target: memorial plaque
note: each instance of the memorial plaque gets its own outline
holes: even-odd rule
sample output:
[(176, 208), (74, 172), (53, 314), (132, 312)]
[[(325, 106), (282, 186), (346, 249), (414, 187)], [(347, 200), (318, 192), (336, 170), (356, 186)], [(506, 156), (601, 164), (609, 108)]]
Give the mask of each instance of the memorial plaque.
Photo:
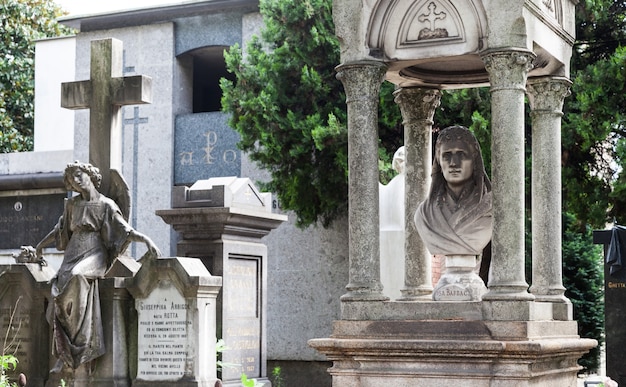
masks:
[(228, 116), (220, 112), (210, 112), (178, 116), (176, 120), (174, 178), (176, 185), (191, 184), (199, 180), (215, 177), (230, 176), (241, 176), (241, 152), (237, 147), (240, 137), (227, 123)]
[(136, 307), (138, 314), (138, 359), (137, 376), (143, 380), (160, 381), (177, 380), (183, 377), (187, 362), (194, 360), (189, 358), (190, 351), (188, 347), (188, 329), (192, 322), (188, 318), (189, 306), (184, 298), (174, 286), (168, 281), (162, 281), (147, 298), (136, 302)]
[(30, 245), (35, 246), (49, 231), (53, 229), (59, 218), (63, 212), (65, 193), (56, 194), (23, 196), (0, 197), (0, 249), (17, 249), (23, 245)]
[(240, 367), (227, 367), (222, 370), (222, 380), (239, 379), (242, 371), (250, 378), (257, 378), (261, 376), (261, 309), (260, 268), (261, 262), (259, 257), (254, 257), (231, 255), (228, 260), (228, 264), (224, 276), (224, 315), (225, 319), (222, 338), (224, 339), (227, 349), (223, 354), (223, 362), (242, 366)]

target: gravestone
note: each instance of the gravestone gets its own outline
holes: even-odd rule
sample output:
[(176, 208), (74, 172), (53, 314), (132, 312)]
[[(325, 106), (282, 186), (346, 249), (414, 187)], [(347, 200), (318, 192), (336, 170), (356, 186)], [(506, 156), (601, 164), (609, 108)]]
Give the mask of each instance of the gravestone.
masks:
[(222, 354), (222, 362), (238, 366), (222, 368), (221, 378), (225, 386), (239, 386), (242, 372), (251, 378), (267, 383), (266, 313), (267, 293), (267, 247), (259, 240), (288, 219), (283, 215), (271, 213), (271, 195), (260, 193), (248, 178), (225, 177), (198, 181), (190, 187), (175, 187), (173, 195), (173, 208), (169, 210), (160, 210), (156, 212), (181, 235), (176, 249), (179, 256), (198, 256), (211, 272), (223, 278), (222, 292), (218, 298), (217, 319), (217, 335), (225, 341), (226, 349)]
[(8, 376), (12, 379), (23, 372), (28, 377), (28, 387), (43, 387), (48, 376), (50, 347), (50, 329), (46, 321), (45, 315), (50, 295), (50, 287), (48, 283), (55, 274), (54, 270), (47, 266), (41, 266), (35, 263), (23, 263), (11, 265), (0, 265), (0, 344), (4, 349), (3, 353), (16, 356), (19, 362), (15, 371), (8, 372)]
[[(611, 274), (611, 265), (606, 263), (605, 258), (604, 271), (604, 300), (605, 304), (604, 313), (606, 360), (606, 375), (611, 377), (620, 385), (626, 385), (626, 370), (623, 368), (626, 363), (626, 353), (624, 349), (626, 346), (626, 314), (626, 276), (623, 270)], [(612, 230), (597, 230), (593, 232), (593, 243), (604, 245), (604, 252), (606, 258), (611, 242)]]
[[(561, 229), (560, 131), (562, 103), (570, 84), (568, 66), (574, 41), (574, 0), (443, 1), (439, 0), (377, 1), (365, 6), (361, 0), (333, 1), (333, 16), (342, 61), (336, 68), (346, 94), (348, 144), (349, 280), (341, 300), (341, 319), (334, 322), (331, 337), (309, 340), (309, 344), (334, 362), (329, 370), (335, 386), (568, 386), (577, 385), (578, 358), (598, 344), (595, 340), (580, 338), (562, 282), (561, 232), (549, 232)], [(441, 89), (491, 86), (491, 171), (493, 214), (492, 255), (487, 293), (470, 301), (427, 301), (419, 297), (431, 291), (430, 265), (416, 239), (411, 239), (411, 223), (406, 222), (405, 292), (402, 302), (387, 301), (380, 282), (378, 187), (378, 113), (382, 81), (394, 82), (404, 125), (407, 168), (405, 194), (405, 211), (409, 212), (416, 198), (426, 198), (429, 176), (423, 155), (429, 155), (434, 112), (440, 101)], [(524, 149), (526, 92), (531, 102), (533, 139), (541, 135), (542, 141), (533, 141), (532, 223), (533, 231), (533, 285), (530, 290), (525, 278), (524, 223)], [(457, 269), (465, 270), (476, 265), (461, 261)], [(451, 251), (451, 255), (480, 253)], [(453, 298), (459, 291), (450, 289)]]
[[(151, 78), (144, 76), (123, 77), (123, 50), (121, 41), (111, 38), (91, 41), (90, 79), (76, 82), (63, 83), (61, 89), (61, 106), (70, 109), (90, 109), (89, 134), (89, 162), (99, 169), (102, 179), (97, 191), (117, 202), (124, 214), (128, 215), (130, 204), (126, 184), (117, 172), (121, 171), (121, 133), (122, 123), (121, 106), (125, 105), (149, 103), (151, 99)], [(51, 375), (46, 385), (55, 386), (62, 380), (69, 381), (70, 386), (126, 386), (130, 384), (129, 373), (128, 334), (127, 330), (130, 299), (124, 280), (133, 276), (137, 269), (124, 257), (115, 262), (107, 278), (98, 280), (100, 288), (99, 293), (101, 309), (101, 320), (107, 323), (102, 325), (104, 354), (88, 364), (80, 364), (74, 371), (65, 367), (62, 372)]]
[(216, 299), (222, 283), (221, 277), (212, 276), (199, 259), (174, 257), (162, 258), (144, 263), (133, 280), (129, 280), (129, 290), (135, 299), (135, 308), (137, 315), (137, 325), (130, 339), (136, 343), (136, 353), (131, 361), (131, 368), (134, 375), (133, 386), (170, 386), (174, 383), (178, 386), (216, 386)]

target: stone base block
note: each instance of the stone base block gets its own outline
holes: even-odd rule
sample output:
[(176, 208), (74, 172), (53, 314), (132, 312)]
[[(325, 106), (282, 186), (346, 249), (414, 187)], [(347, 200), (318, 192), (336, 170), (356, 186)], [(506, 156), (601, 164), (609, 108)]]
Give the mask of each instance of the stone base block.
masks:
[(209, 380), (188, 380), (166, 381), (133, 381), (132, 387), (170, 387), (175, 385), (177, 387), (221, 387), (222, 385), (220, 379), (211, 379)]
[(434, 386), (444, 385), (477, 387), (540, 386), (570, 387), (575, 386), (579, 367), (576, 360), (598, 343), (591, 339), (581, 339), (576, 335), (576, 322), (552, 321), (533, 322), (523, 321), (408, 321), (336, 321), (331, 338), (309, 340), (309, 344), (333, 362), (333, 367), (329, 369), (335, 387), (371, 387), (384, 385), (397, 387)]

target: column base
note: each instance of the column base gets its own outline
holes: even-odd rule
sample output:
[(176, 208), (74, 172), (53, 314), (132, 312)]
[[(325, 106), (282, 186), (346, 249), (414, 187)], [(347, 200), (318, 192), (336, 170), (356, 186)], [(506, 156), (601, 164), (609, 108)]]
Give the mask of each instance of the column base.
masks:
[(414, 301), (427, 300), (431, 299), (433, 290), (432, 286), (422, 286), (420, 287), (416, 287), (412, 288), (406, 287), (401, 290), (401, 297), (396, 300), (398, 301)]

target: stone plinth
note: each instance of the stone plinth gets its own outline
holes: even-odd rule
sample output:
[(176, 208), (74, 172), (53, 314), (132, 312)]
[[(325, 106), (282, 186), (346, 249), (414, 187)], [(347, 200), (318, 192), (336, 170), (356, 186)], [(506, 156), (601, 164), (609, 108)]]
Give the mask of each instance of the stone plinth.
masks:
[(221, 378), (225, 386), (240, 386), (240, 378), (242, 373), (268, 385), (267, 372), (266, 322), (267, 284), (267, 248), (260, 239), (287, 220), (287, 216), (271, 213), (268, 194), (261, 194), (247, 178), (226, 177), (199, 181), (190, 188), (176, 186), (173, 195), (173, 209), (156, 211), (159, 215), (179, 233), (180, 238), (177, 244), (177, 255), (199, 257), (207, 268), (215, 275), (223, 276), (222, 292), (217, 300), (217, 335), (225, 341), (226, 349), (222, 354), (222, 362), (237, 366), (223, 368)]
[[(131, 333), (135, 318), (132, 300), (127, 288), (129, 282), (140, 268), (140, 264), (128, 256), (121, 256), (116, 258), (103, 278), (98, 280), (100, 299), (102, 324), (106, 351), (102, 356), (89, 363), (82, 364), (75, 370), (65, 366), (60, 373), (51, 373), (46, 383), (46, 387), (58, 387), (64, 381), (68, 387), (107, 387), (113, 385), (119, 387), (131, 387), (131, 372), (129, 358), (132, 345)], [(56, 358), (52, 357), (49, 370), (55, 365)]]
[(333, 334), (330, 338), (309, 340), (309, 344), (335, 362), (329, 371), (333, 378), (333, 386), (364, 387), (386, 385), (397, 387), (421, 386), (432, 387), (444, 385), (457, 386), (572, 386), (576, 385), (577, 359), (598, 343), (594, 340), (578, 338), (576, 323), (571, 321), (517, 321), (505, 322), (499, 321), (400, 320), (396, 321), (338, 321), (334, 323)]
[(12, 354), (18, 358), (17, 370), (7, 373), (13, 382), (19, 373), (24, 373), (28, 378), (28, 386), (39, 387), (43, 386), (48, 376), (48, 366), (50, 355), (50, 328), (45, 319), (46, 307), (49, 301), (50, 293), (50, 287), (48, 283), (54, 275), (54, 270), (46, 266), (42, 267), (35, 263), (20, 264), (0, 266), (0, 342), (4, 347), (3, 354)]
[(210, 274), (199, 259), (175, 257), (161, 258), (146, 262), (130, 282), (129, 291), (135, 299), (136, 325), (130, 337), (135, 346), (130, 362), (134, 379), (133, 386), (159, 386), (214, 387), (217, 381), (216, 372), (216, 298), (221, 286), (221, 278)]

